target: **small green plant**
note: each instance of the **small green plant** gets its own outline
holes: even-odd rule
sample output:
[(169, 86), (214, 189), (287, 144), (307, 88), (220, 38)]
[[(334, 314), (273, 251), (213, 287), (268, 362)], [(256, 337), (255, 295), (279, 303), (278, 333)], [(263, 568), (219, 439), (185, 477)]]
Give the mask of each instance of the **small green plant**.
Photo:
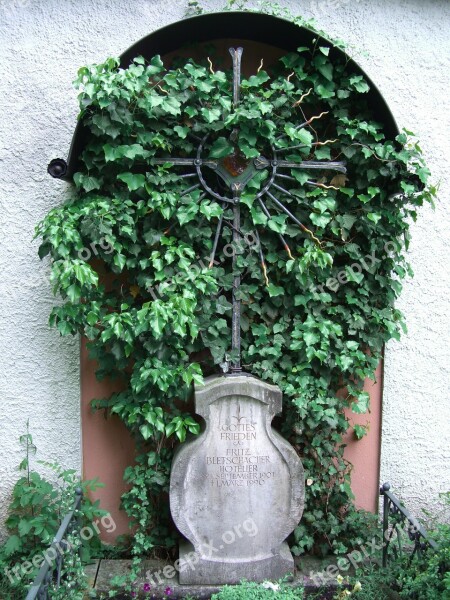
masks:
[[(398, 572), (396, 577), (400, 592), (400, 597), (405, 599), (430, 600), (442, 599), (450, 600), (450, 523), (439, 523), (429, 533), (430, 537), (435, 541), (438, 546), (436, 550), (430, 548), (408, 566), (406, 557), (398, 562)], [(450, 493), (442, 495), (450, 507)]]
[[(38, 472), (31, 469), (30, 460), (37, 450), (27, 424), (27, 432), (19, 438), (26, 455), (18, 467), (22, 475), (14, 486), (8, 516), (5, 523), (9, 535), (0, 550), (0, 586), (2, 600), (17, 598), (34, 578), (45, 558), (45, 552), (52, 541), (64, 516), (73, 506), (76, 488), (80, 488), (84, 494), (77, 516), (82, 527), (91, 525), (93, 521), (107, 515), (107, 512), (99, 508), (99, 502), (91, 502), (86, 494), (103, 486), (97, 479), (82, 482), (74, 469), (64, 469), (57, 463), (38, 461), (42, 465), (52, 470), (56, 476), (56, 483), (50, 482)], [(92, 526), (92, 535), (81, 537), (72, 535), (72, 550), (64, 554), (65, 562), (65, 582), (73, 584), (75, 580), (80, 582), (82, 573), (81, 561), (88, 561), (93, 553), (99, 552), (101, 545), (97, 530)], [(62, 591), (53, 596), (56, 600), (65, 597)]]
[(304, 591), (302, 587), (293, 588), (282, 581), (276, 583), (268, 581), (261, 583), (243, 581), (239, 585), (231, 586), (227, 585), (222, 588), (220, 592), (211, 596), (211, 600), (272, 600), (276, 599), (283, 600), (299, 600), (304, 598)]
[[(437, 548), (428, 547), (418, 556), (412, 556), (413, 542), (403, 537), (400, 543), (403, 552), (395, 558), (391, 558), (385, 568), (381, 567), (381, 553), (377, 552), (371, 555), (369, 560), (362, 563), (356, 572), (356, 577), (349, 577), (346, 581), (350, 586), (360, 582), (361, 588), (357, 595), (359, 600), (450, 600), (450, 527), (448, 523), (436, 522), (435, 516), (432, 521), (433, 527), (427, 524), (429, 537), (436, 542)], [(440, 495), (449, 506), (450, 493)], [(429, 517), (429, 513), (423, 512)]]
[(351, 586), (348, 579), (343, 577), (339, 574), (336, 579), (338, 585), (338, 589), (336, 593), (333, 598), (333, 600), (344, 600), (347, 598), (353, 597), (358, 594), (362, 589), (361, 581), (357, 581)]
[(53, 582), (50, 588), (49, 595), (52, 600), (66, 600), (70, 597), (70, 600), (83, 600), (88, 589), (88, 581), (83, 566), (83, 562), (81, 558), (82, 545), (82, 541), (78, 535), (70, 533), (67, 537), (67, 541), (71, 546), (71, 551), (64, 555), (64, 561), (61, 572), (61, 584), (59, 587)]
[(350, 592), (358, 583), (357, 600), (400, 600), (395, 579), (396, 575), (394, 565), (390, 562), (386, 568), (381, 567), (381, 552), (378, 552), (371, 556), (369, 560), (361, 565), (356, 571), (355, 575), (346, 577), (346, 581)]
[(6, 559), (0, 549), (0, 596), (1, 600), (15, 600), (26, 596), (27, 590), (27, 584), (21, 580), (16, 580), (12, 581), (6, 576), (7, 569), (11, 567), (10, 561)]

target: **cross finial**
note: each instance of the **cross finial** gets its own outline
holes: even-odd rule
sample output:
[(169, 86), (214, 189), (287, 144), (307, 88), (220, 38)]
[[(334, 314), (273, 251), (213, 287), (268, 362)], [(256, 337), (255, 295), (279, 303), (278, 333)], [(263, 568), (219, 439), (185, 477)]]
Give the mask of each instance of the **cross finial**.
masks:
[(233, 101), (235, 108), (239, 102), (240, 98), (241, 67), (241, 62), (243, 51), (242, 46), (237, 48), (229, 48), (229, 51), (232, 57), (233, 63)]

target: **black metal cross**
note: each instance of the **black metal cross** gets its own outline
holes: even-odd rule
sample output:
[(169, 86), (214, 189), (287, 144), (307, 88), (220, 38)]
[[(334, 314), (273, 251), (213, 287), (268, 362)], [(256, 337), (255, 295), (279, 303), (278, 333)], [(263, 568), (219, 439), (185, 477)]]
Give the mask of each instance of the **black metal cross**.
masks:
[[(271, 147), (273, 155), (271, 160), (261, 155), (251, 161), (242, 161), (238, 150), (222, 159), (202, 158), (202, 152), (209, 137), (208, 133), (200, 140), (195, 158), (155, 158), (150, 161), (155, 165), (169, 162), (175, 166), (194, 167), (196, 171), (180, 177), (198, 176), (198, 181), (183, 192), (182, 196), (198, 189), (204, 189), (198, 200), (201, 200), (207, 196), (215, 197), (224, 207), (228, 204), (233, 206), (233, 223), (232, 227), (234, 248), (232, 264), (234, 274), (232, 296), (232, 353), (235, 358), (231, 365), (231, 374), (241, 373), (241, 345), (240, 330), (241, 306), (239, 295), (241, 279), (237, 269), (237, 260), (236, 249), (240, 247), (241, 238), (240, 219), (241, 195), (246, 185), (259, 170), (270, 169), (270, 175), (260, 191), (255, 196), (265, 216), (270, 219), (271, 214), (262, 198), (266, 196), (297, 225), (317, 242), (317, 238), (274, 194), (273, 190), (277, 190), (289, 196), (293, 196), (290, 192), (275, 181), (276, 177), (288, 180), (296, 181), (294, 177), (280, 173), (279, 169), (327, 170), (346, 173), (345, 163), (337, 161), (308, 161), (294, 162), (279, 159), (277, 154), (305, 146), (304, 144), (278, 149)], [(240, 102), (241, 79), (241, 64), (243, 48), (229, 48), (233, 63), (233, 104), (235, 109)], [(222, 194), (210, 187), (204, 177), (202, 171), (205, 167), (213, 170), (223, 181), (230, 192), (229, 196)], [(210, 262), (212, 267), (223, 225), (223, 213), (217, 225)], [(306, 186), (338, 189), (307, 179)], [(264, 275), (267, 281), (264, 255), (259, 244), (260, 259)], [(291, 258), (292, 257), (288, 244), (282, 235), (278, 234), (283, 245)], [(300, 129), (309, 125), (312, 118), (295, 127)], [(238, 131), (233, 130), (230, 136), (230, 140), (236, 139)]]

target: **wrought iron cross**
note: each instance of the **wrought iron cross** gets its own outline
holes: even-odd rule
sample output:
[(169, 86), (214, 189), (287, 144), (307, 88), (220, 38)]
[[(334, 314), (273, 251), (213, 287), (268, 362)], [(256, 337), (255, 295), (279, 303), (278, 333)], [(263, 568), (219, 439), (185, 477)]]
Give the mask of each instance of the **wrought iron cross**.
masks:
[[(252, 160), (245, 160), (236, 148), (232, 154), (220, 159), (203, 158), (202, 154), (210, 134), (206, 134), (202, 139), (190, 134), (199, 142), (196, 158), (154, 158), (151, 162), (155, 165), (169, 162), (175, 166), (194, 167), (195, 171), (179, 176), (185, 178), (197, 176), (198, 182), (186, 189), (181, 196), (198, 189), (203, 189), (199, 201), (210, 195), (224, 206), (231, 205), (233, 209), (233, 242), (235, 249), (240, 247), (241, 238), (240, 221), (240, 197), (247, 183), (261, 170), (269, 169), (269, 176), (262, 188), (255, 196), (265, 216), (270, 219), (272, 215), (263, 199), (264, 195), (279, 209), (285, 213), (291, 220), (314, 239), (318, 241), (312, 233), (274, 194), (274, 189), (292, 197), (292, 193), (275, 181), (276, 177), (287, 180), (296, 181), (294, 177), (279, 172), (280, 169), (325, 170), (346, 173), (345, 163), (337, 161), (307, 161), (295, 162), (279, 159), (277, 154), (306, 146), (303, 144), (277, 149), (271, 146), (272, 158), (267, 158), (261, 155)], [(231, 260), (234, 274), (232, 296), (232, 353), (236, 357), (231, 366), (231, 374), (238, 374), (242, 371), (241, 362), (241, 344), (240, 331), (241, 305), (239, 297), (241, 278), (237, 270), (237, 258), (235, 251)], [(229, 48), (233, 63), (233, 106), (237, 106), (240, 100), (241, 80), (241, 64), (243, 48)], [(212, 169), (222, 180), (230, 193), (225, 195), (210, 187), (202, 174), (202, 168)], [(210, 261), (210, 268), (213, 264), (223, 226), (223, 212), (216, 229)], [(308, 179), (305, 184), (311, 187), (334, 188)], [(260, 261), (267, 282), (264, 255), (259, 243)], [(284, 248), (292, 259), (288, 244), (282, 235), (278, 234)], [(233, 142), (237, 137), (238, 132), (235, 128), (228, 137)], [(295, 127), (300, 129), (309, 125), (312, 118)]]

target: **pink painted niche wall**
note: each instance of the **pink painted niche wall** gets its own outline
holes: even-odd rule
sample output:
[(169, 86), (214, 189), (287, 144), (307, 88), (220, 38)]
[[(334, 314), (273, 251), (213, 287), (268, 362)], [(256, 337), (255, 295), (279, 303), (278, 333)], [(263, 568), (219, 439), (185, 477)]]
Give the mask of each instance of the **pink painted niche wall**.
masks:
[[(116, 525), (115, 531), (102, 531), (102, 540), (113, 543), (117, 535), (130, 533), (127, 515), (119, 508), (121, 495), (126, 491), (123, 475), (125, 468), (134, 462), (134, 444), (129, 432), (117, 416), (105, 416), (104, 411), (93, 412), (90, 405), (92, 399), (106, 397), (120, 388), (108, 381), (97, 382), (95, 375), (95, 362), (89, 360), (84, 339), (81, 348), (81, 409), (82, 431), (83, 475), (85, 479), (98, 478), (106, 485), (91, 495), (93, 500), (99, 499), (102, 508), (109, 511)], [(379, 488), (379, 467), (381, 435), (382, 365), (381, 362), (376, 372), (376, 382), (367, 379), (365, 386), (370, 395), (370, 414), (357, 415), (348, 410), (346, 414), (351, 424), (369, 425), (368, 434), (361, 440), (357, 440), (350, 428), (345, 440), (346, 445), (344, 457), (353, 465), (352, 474), (352, 486), (356, 506), (373, 512), (377, 512)]]
[(120, 498), (127, 488), (123, 479), (124, 470), (128, 466), (133, 464), (135, 453), (134, 443), (126, 427), (116, 415), (106, 415), (104, 410), (94, 412), (91, 407), (91, 401), (96, 398), (104, 398), (115, 392), (120, 391), (118, 385), (106, 380), (98, 381), (95, 375), (96, 363), (89, 359), (85, 338), (81, 341), (81, 411), (82, 435), (83, 479), (92, 479), (96, 477), (106, 485), (91, 494), (91, 500), (100, 500), (101, 507), (109, 512), (116, 526), (114, 530), (108, 526), (109, 532), (101, 527), (101, 537), (105, 542), (113, 543), (118, 535), (129, 533), (128, 518), (124, 511), (120, 510)]

